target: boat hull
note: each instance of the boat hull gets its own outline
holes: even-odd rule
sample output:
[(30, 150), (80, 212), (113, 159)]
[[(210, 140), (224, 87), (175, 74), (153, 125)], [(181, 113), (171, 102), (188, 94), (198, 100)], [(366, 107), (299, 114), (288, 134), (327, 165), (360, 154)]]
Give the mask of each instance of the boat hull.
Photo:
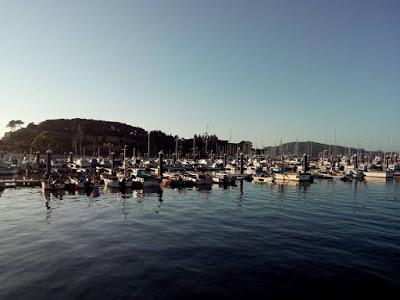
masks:
[(303, 182), (307, 182), (311, 181), (311, 175), (309, 174), (287, 174), (275, 173), (274, 176), (274, 180), (281, 181), (292, 181)]
[(253, 176), (253, 183), (258, 183), (262, 184), (263, 183), (270, 183), (274, 182), (274, 178), (272, 177), (267, 177)]
[(368, 172), (364, 172), (365, 177), (376, 178), (393, 178), (394, 174), (394, 172), (392, 171), (366, 171)]

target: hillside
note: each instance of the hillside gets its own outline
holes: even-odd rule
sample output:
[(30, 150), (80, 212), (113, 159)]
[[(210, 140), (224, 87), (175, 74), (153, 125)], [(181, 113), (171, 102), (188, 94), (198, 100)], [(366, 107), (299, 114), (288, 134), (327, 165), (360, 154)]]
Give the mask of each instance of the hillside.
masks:
[[(57, 119), (44, 121), (38, 124), (30, 123), (27, 127), (19, 129), (13, 132), (8, 132), (0, 142), (0, 151), (7, 151), (22, 152), (39, 151), (43, 153), (50, 148), (54, 153), (62, 154), (70, 152), (81, 154), (91, 155), (99, 150), (101, 155), (107, 155), (111, 150), (120, 153), (124, 145), (128, 145), (128, 155), (132, 155), (134, 148), (137, 153), (143, 154), (147, 153), (148, 131), (141, 128), (117, 122), (85, 119)], [(357, 149), (340, 146), (329, 145), (309, 141), (305, 142), (290, 142), (276, 147), (272, 146), (266, 147), (262, 150), (257, 150), (257, 153), (274, 154), (294, 153), (299, 155), (306, 153), (316, 156), (325, 150), (331, 154), (342, 154), (355, 153)], [(243, 141), (237, 144), (230, 144), (225, 140), (221, 140), (216, 136), (195, 135), (196, 156), (203, 156), (211, 151), (215, 153), (222, 153), (227, 152), (234, 156), (238, 149), (246, 154), (250, 153), (251, 143)], [(167, 155), (175, 151), (177, 137), (158, 130), (150, 132), (150, 152), (152, 156), (163, 150)], [(178, 150), (181, 155), (193, 155), (193, 138), (188, 139), (180, 138), (178, 144)]]
[[(12, 132), (8, 132), (0, 142), (0, 150), (5, 151), (25, 152), (34, 151), (44, 152), (50, 148), (53, 152), (61, 154), (69, 152), (80, 154), (84, 153), (88, 155), (98, 151), (102, 154), (108, 154), (110, 150), (120, 152), (124, 145), (128, 145), (129, 155), (132, 155), (133, 149), (142, 154), (147, 153), (148, 132), (141, 128), (117, 122), (83, 119), (57, 119), (53, 120), (47, 120), (37, 124), (30, 123), (27, 127)], [(167, 153), (171, 153), (175, 151), (176, 137), (157, 130), (150, 132), (150, 152), (153, 156), (161, 150)], [(178, 148), (181, 153), (192, 153), (193, 143), (193, 139), (179, 139)], [(215, 136), (207, 136), (208, 149), (214, 149), (226, 145), (227, 141), (221, 141)], [(205, 142), (203, 136), (196, 136), (196, 152), (199, 154), (205, 152)]]

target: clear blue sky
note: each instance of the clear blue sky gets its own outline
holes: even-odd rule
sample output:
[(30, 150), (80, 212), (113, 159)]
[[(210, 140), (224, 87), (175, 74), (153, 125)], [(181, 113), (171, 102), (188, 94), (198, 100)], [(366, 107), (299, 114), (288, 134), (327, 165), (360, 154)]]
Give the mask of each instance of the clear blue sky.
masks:
[(0, 134), (4, 132), (6, 123), (11, 119), (20, 119), (26, 122), (38, 122), (46, 119), (79, 117), (119, 121), (149, 129), (157, 129), (187, 137), (205, 131), (208, 123), (209, 131), (227, 139), (231, 128), (233, 141), (248, 139), (258, 146), (295, 139), (333, 142), (336, 130), (338, 143), (364, 146), (368, 148), (400, 149), (399, 125), (400, 101), (400, 1), (323, 1), (257, 1), (213, 0), (151, 1), (36, 1), (0, 0)]

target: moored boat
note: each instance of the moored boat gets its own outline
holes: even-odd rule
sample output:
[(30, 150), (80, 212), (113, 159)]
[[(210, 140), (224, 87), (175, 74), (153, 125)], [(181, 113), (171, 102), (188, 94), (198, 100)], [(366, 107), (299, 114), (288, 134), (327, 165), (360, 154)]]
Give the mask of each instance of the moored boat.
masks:
[(366, 178), (393, 178), (394, 174), (394, 171), (390, 170), (381, 170), (383, 171), (377, 170), (371, 170), (367, 171), (364, 171), (363, 174), (364, 174)]
[(253, 176), (253, 183), (270, 183), (274, 182), (274, 177), (273, 177), (268, 174), (263, 174), (259, 175)]

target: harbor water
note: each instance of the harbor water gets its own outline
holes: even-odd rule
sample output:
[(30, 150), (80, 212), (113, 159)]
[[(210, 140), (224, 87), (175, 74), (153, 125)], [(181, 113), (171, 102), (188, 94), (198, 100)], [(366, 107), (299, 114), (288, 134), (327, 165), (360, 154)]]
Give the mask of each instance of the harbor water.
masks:
[(211, 297), (230, 298), (291, 298), (305, 296), (320, 298), (381, 295), (392, 293), (400, 294), (400, 181), (395, 179), (388, 181), (368, 181), (347, 183), (340, 181), (317, 181), (311, 184), (278, 184), (258, 185), (243, 181), (233, 187), (223, 188), (215, 186), (210, 190), (185, 189), (181, 190), (164, 189), (160, 191), (130, 191), (125, 194), (102, 191), (98, 195), (73, 193), (45, 194), (38, 188), (7, 189), (0, 194), (0, 299), (69, 299), (73, 298), (92, 299), (187, 299)]

